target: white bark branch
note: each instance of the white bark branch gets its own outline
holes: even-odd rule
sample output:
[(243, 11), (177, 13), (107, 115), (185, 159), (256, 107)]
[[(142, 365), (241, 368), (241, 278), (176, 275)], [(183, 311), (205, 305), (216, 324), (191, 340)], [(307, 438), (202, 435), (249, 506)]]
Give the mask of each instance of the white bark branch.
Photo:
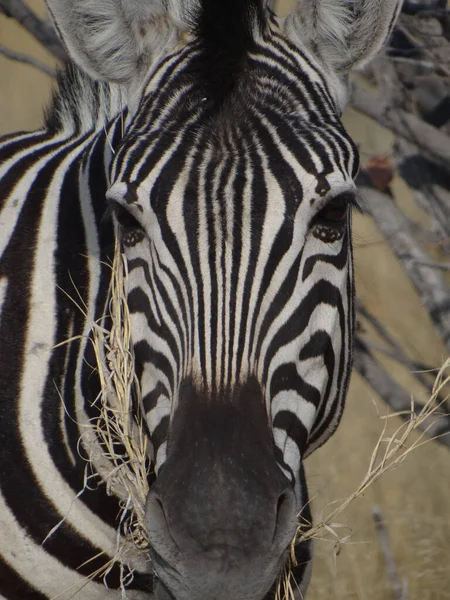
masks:
[(395, 133), (416, 144), (423, 150), (429, 153), (433, 156), (445, 162), (447, 168), (450, 163), (450, 137), (446, 135), (438, 129), (428, 124), (414, 115), (403, 110), (386, 106), (382, 99), (376, 95), (370, 93), (363, 90), (356, 84), (352, 84), (351, 93), (351, 104), (354, 108), (376, 120), (382, 125), (390, 129)]
[(387, 575), (393, 589), (395, 600), (407, 600), (407, 585), (405, 581), (401, 584), (393, 555), (391, 550), (387, 528), (386, 524), (383, 517), (381, 509), (379, 506), (373, 506), (372, 513), (381, 548), (386, 564)]
[(429, 257), (419, 246), (412, 231), (409, 221), (390, 196), (368, 187), (359, 187), (366, 206), (381, 231), (404, 267), (417, 290), (425, 307), (428, 311), (438, 333), (450, 350), (450, 290), (442, 274), (436, 270), (420, 264), (420, 262), (429, 261)]
[(15, 20), (21, 25), (47, 49), (51, 53), (59, 60), (63, 62), (68, 61), (68, 56), (53, 28), (50, 24), (38, 18), (32, 10), (27, 6), (23, 0), (0, 0), (0, 12)]
[(31, 56), (13, 51), (1, 45), (0, 46), (0, 54), (11, 60), (17, 61), (26, 64), (28, 64), (40, 70), (45, 73), (51, 77), (55, 77), (56, 71), (49, 67), (41, 61)]

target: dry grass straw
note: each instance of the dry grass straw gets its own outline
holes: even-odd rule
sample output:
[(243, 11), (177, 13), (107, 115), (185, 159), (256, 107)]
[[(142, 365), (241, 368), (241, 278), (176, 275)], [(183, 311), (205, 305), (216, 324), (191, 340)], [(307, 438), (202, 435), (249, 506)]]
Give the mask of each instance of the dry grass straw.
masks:
[(125, 284), (127, 276), (127, 265), (125, 257), (121, 254), (119, 244), (116, 242), (112, 271), (109, 300), (109, 313), (110, 323), (107, 328), (95, 323), (92, 333), (92, 340), (97, 362), (97, 368), (100, 379), (101, 391), (96, 401), (100, 414), (93, 424), (96, 436), (102, 443), (104, 455), (112, 467), (105, 477), (107, 492), (118, 496), (121, 501), (115, 560), (123, 567), (128, 563), (127, 556), (131, 550), (136, 555), (136, 549), (143, 551), (148, 547), (145, 523), (145, 504), (148, 491), (148, 440), (137, 399), (139, 395), (138, 381), (135, 374), (133, 353), (131, 349), (130, 328), (130, 317), (127, 305)]
[[(450, 394), (445, 394), (446, 389), (450, 382), (450, 357), (442, 366), (436, 377), (430, 398), (417, 414), (413, 398), (408, 413), (400, 412), (393, 413), (383, 416), (378, 415), (384, 422), (382, 431), (374, 449), (366, 473), (355, 491), (346, 498), (330, 503), (323, 511), (315, 524), (300, 522), (291, 545), (290, 564), (281, 575), (277, 584), (275, 600), (294, 600), (294, 592), (297, 588), (292, 572), (292, 567), (296, 565), (295, 552), (295, 546), (309, 539), (322, 540), (328, 533), (335, 542), (335, 557), (339, 552), (341, 545), (349, 540), (351, 535), (340, 536), (338, 530), (351, 530), (347, 525), (336, 522), (336, 518), (347, 509), (352, 502), (358, 498), (385, 473), (399, 467), (406, 459), (410, 453), (435, 438), (429, 437), (428, 433), (433, 430), (437, 419), (443, 416), (440, 410), (441, 406), (450, 398)], [(398, 416), (410, 416), (391, 434), (387, 434), (388, 420)], [(330, 511), (325, 514), (327, 507)], [(443, 399), (439, 400), (440, 395)]]

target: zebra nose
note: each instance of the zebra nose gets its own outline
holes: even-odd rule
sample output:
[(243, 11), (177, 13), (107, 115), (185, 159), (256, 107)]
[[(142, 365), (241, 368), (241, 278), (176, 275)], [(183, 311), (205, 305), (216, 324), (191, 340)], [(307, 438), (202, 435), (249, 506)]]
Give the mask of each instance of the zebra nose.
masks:
[(248, 502), (236, 504), (228, 498), (224, 501), (215, 495), (210, 496), (204, 491), (203, 499), (196, 494), (180, 500), (174, 503), (170, 498), (164, 499), (164, 493), (151, 489), (147, 498), (146, 515), (148, 533), (151, 545), (160, 558), (167, 557), (174, 558), (180, 553), (188, 552), (199, 555), (208, 560), (224, 560), (229, 556), (231, 563), (234, 557), (242, 553), (251, 555), (253, 549), (258, 546), (269, 552), (282, 552), (290, 543), (294, 534), (297, 514), (295, 494), (292, 489), (286, 488), (280, 494), (268, 498), (260, 497)]
[(201, 494), (181, 498), (179, 503), (162, 491), (151, 489), (147, 499), (146, 516), (152, 562), (159, 578), (177, 600), (205, 600), (212, 597), (222, 600), (241, 600), (245, 598), (262, 598), (275, 580), (295, 531), (296, 523), (296, 499), (293, 491), (289, 488), (265, 497), (259, 494), (252, 498), (240, 495), (242, 502), (236, 503), (224, 491), (225, 503), (217, 496), (213, 486), (214, 497), (208, 496), (202, 485)]
[[(276, 502), (274, 523), (272, 539), (272, 544), (280, 547), (286, 547), (292, 539), (292, 527), (296, 517), (296, 499), (293, 490), (287, 488), (279, 496)], [(172, 533), (161, 496), (151, 489), (147, 499), (146, 515), (149, 529), (149, 534), (153, 543), (157, 543), (158, 539), (170, 537), (174, 547), (179, 548), (183, 546), (183, 540), (176, 540), (177, 536)], [(199, 544), (197, 548), (207, 548), (211, 556), (222, 554), (225, 548), (238, 547), (241, 541), (232, 529), (221, 528), (212, 528), (207, 534), (206, 544)], [(266, 515), (266, 523), (270, 522), (270, 515)], [(185, 512), (189, 511), (191, 507), (185, 506)], [(206, 513), (203, 518), (208, 518)], [(239, 512), (243, 509), (239, 508)]]

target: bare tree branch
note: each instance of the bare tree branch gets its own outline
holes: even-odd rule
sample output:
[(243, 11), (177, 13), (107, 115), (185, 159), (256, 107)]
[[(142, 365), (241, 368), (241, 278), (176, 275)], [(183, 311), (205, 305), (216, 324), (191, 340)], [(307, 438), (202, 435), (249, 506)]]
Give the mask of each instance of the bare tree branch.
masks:
[[(399, 363), (407, 367), (413, 377), (421, 384), (428, 394), (431, 394), (436, 375), (436, 369), (424, 364), (410, 359), (401, 346), (378, 319), (370, 312), (366, 308), (359, 300), (357, 300), (356, 307), (359, 315), (374, 328), (376, 332), (390, 348), (375, 343), (364, 336), (364, 342), (368, 349), (380, 352)], [(450, 407), (445, 396), (438, 395), (437, 399), (446, 413), (450, 414)], [(365, 335), (360, 332), (360, 336)]]
[(420, 41), (409, 31), (407, 27), (406, 27), (400, 23), (397, 25), (399, 29), (415, 46), (420, 47), (424, 55), (434, 62), (438, 67), (446, 76), (450, 76), (450, 69), (441, 61), (439, 61), (432, 51), (422, 45)]
[(442, 274), (436, 270), (419, 264), (420, 262), (429, 261), (429, 257), (420, 247), (414, 235), (407, 217), (397, 206), (391, 197), (372, 188), (366, 187), (359, 187), (360, 191), (366, 202), (366, 206), (376, 223), (396, 254), (415, 286), (425, 307), (428, 311), (438, 333), (443, 341), (450, 349), (450, 290)]
[(391, 60), (383, 54), (373, 60), (371, 64), (376, 82), (379, 96), (382, 100), (384, 105), (384, 111), (387, 107), (400, 106), (404, 103), (405, 95), (402, 86), (398, 78), (395, 66)]
[[(428, 215), (430, 222), (428, 230), (436, 242), (440, 242), (444, 251), (450, 254), (450, 192), (443, 188), (450, 180), (450, 174), (446, 173), (445, 169), (440, 170), (438, 165), (422, 156), (420, 149), (417, 145), (403, 139), (397, 139), (395, 147), (395, 155), (397, 159), (397, 168), (413, 194), (418, 206)], [(430, 263), (428, 256), (421, 264)]]
[(432, 61), (419, 60), (412, 58), (397, 56), (390, 57), (390, 61), (395, 64), (396, 63), (410, 65), (414, 64), (416, 66), (420, 67), (425, 70), (430, 72), (435, 71), (436, 66)]
[(450, 271), (450, 264), (448, 263), (442, 263), (434, 261), (429, 261), (415, 260), (416, 264), (430, 268), (447, 271)]
[(390, 547), (389, 536), (386, 524), (383, 517), (381, 509), (379, 506), (373, 506), (372, 513), (381, 548), (386, 564), (387, 575), (393, 589), (395, 600), (407, 600), (407, 589), (406, 580), (401, 584), (398, 574), (394, 558)]
[(1, 45), (0, 46), (0, 54), (6, 57), (11, 60), (17, 61), (23, 63), (28, 64), (42, 71), (52, 77), (56, 76), (55, 70), (49, 67), (41, 61), (31, 56), (24, 54), (15, 52)]
[[(366, 343), (372, 348), (384, 353), (392, 358), (408, 367), (411, 373), (419, 375), (418, 380), (430, 392), (431, 385), (434, 381), (435, 377), (434, 369), (430, 366), (419, 362), (410, 360), (404, 352), (402, 348), (392, 336), (388, 332), (379, 320), (371, 313), (357, 300), (357, 312), (374, 328), (377, 333), (391, 348), (388, 349), (365, 339)], [(430, 372), (433, 380), (429, 382), (426, 375)]]
[(444, 162), (447, 168), (450, 163), (450, 137), (446, 135), (438, 129), (430, 125), (414, 115), (403, 110), (395, 108), (386, 107), (381, 97), (362, 90), (357, 84), (352, 84), (351, 95), (351, 104), (354, 108), (376, 120), (382, 125), (390, 129), (398, 135), (418, 144), (424, 150)]
[(11, 18), (15, 19), (19, 23), (51, 53), (59, 60), (63, 62), (68, 61), (68, 56), (52, 26), (46, 22), (38, 18), (32, 10), (27, 6), (23, 0), (0, 0), (0, 12)]

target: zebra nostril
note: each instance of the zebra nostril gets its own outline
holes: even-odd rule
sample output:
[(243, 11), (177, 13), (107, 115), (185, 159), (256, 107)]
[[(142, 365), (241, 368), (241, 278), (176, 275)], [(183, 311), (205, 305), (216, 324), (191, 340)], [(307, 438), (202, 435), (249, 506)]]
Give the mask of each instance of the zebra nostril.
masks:
[(168, 521), (162, 500), (151, 490), (148, 495), (147, 499), (146, 514), (148, 522), (148, 531), (154, 533), (168, 532)]
[(277, 521), (278, 523), (279, 516), (282, 509), (286, 502), (286, 493), (283, 492), (283, 494), (281, 494), (278, 500), (276, 512), (277, 517)]
[(296, 520), (296, 507), (295, 494), (290, 490), (285, 490), (278, 498), (276, 509), (276, 517), (273, 541), (276, 545), (279, 543), (283, 545), (289, 543), (293, 535), (293, 531)]

